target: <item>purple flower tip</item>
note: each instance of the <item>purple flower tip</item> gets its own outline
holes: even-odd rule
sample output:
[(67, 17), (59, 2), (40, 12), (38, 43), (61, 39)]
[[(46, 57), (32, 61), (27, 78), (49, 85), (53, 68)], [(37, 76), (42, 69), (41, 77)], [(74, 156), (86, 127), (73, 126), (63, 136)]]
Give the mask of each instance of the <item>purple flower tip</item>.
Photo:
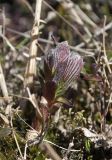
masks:
[(50, 56), (49, 55), (47, 56), (51, 58), (47, 58), (47, 62), (50, 67), (50, 64), (52, 64), (52, 68), (56, 71), (55, 72), (54, 76), (53, 81), (57, 83), (61, 81), (62, 83), (63, 81), (65, 85), (69, 86), (79, 75), (84, 64), (83, 59), (80, 55), (74, 52), (71, 53), (70, 50), (69, 46), (67, 41), (63, 42), (62, 42), (58, 44), (56, 48), (52, 50)]

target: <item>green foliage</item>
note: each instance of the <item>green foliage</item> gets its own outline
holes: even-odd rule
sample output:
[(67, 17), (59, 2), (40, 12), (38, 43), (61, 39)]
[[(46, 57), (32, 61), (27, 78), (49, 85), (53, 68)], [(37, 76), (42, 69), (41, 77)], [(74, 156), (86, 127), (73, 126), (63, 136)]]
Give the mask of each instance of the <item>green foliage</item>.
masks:
[(64, 82), (61, 81), (57, 86), (57, 88), (55, 94), (55, 99), (58, 99), (56, 98), (60, 97), (64, 94), (65, 90)]
[(93, 156), (91, 154), (91, 148), (92, 144), (90, 140), (86, 138), (85, 139), (85, 147), (87, 160), (92, 160), (93, 158)]
[(85, 142), (85, 147), (86, 151), (90, 153), (91, 145), (91, 141), (88, 139), (86, 139)]
[(83, 110), (78, 112), (77, 112), (74, 117), (74, 123), (76, 127), (80, 126), (84, 127), (82, 126), (86, 126), (84, 125), (88, 122), (86, 122), (86, 118), (84, 116), (84, 112), (86, 111)]
[(44, 153), (41, 153), (43, 152), (39, 150), (37, 146), (33, 146), (29, 148), (28, 154), (29, 156), (28, 157), (29, 159), (38, 160), (45, 160), (46, 157)]
[(3, 154), (5, 158), (9, 160), (13, 160), (16, 159), (18, 152), (15, 142), (15, 141), (11, 135), (9, 136), (8, 136), (5, 138), (0, 139), (0, 152), (2, 156)]
[(3, 127), (5, 128), (0, 128), (0, 138), (6, 137), (11, 134), (12, 130), (12, 129), (8, 127)]

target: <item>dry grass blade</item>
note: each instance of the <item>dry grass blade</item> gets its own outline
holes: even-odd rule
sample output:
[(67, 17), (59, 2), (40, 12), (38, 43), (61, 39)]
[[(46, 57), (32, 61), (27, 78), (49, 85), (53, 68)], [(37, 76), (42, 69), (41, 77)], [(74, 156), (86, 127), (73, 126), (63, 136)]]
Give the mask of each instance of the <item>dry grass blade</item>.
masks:
[(101, 34), (103, 34), (103, 32), (108, 30), (112, 28), (112, 22), (109, 23), (102, 28), (99, 29), (95, 31), (95, 35), (94, 36), (96, 37), (100, 35)]
[(79, 15), (81, 19), (90, 25), (95, 28), (97, 28), (97, 25), (84, 13), (78, 5), (75, 5), (75, 8)]
[(33, 16), (34, 16), (34, 13), (32, 8), (30, 4), (27, 0), (20, 0), (20, 2), (26, 5), (30, 11)]
[(24, 160), (20, 147), (16, 137), (15, 131), (13, 127), (12, 116), (9, 118), (11, 118), (10, 123), (12, 129), (12, 133), (16, 144), (20, 155), (22, 160)]
[(60, 13), (59, 13), (50, 5), (44, 0), (44, 2), (43, 0), (44, 4), (57, 14), (62, 20), (74, 30), (77, 34), (78, 36), (79, 34), (79, 36), (83, 41), (83, 42), (87, 43), (86, 42), (84, 38), (77, 28), (73, 25), (67, 20), (62, 16), (61, 15)]
[(87, 34), (91, 39), (92, 35), (89, 30), (87, 26), (84, 24), (87, 23), (94, 28), (97, 28), (97, 25), (83, 12), (79, 6), (74, 3), (70, 0), (68, 1), (62, 1), (61, 4), (62, 5), (65, 10), (66, 8), (67, 13), (70, 14), (70, 18), (74, 21), (75, 21), (82, 26), (83, 26), (84, 29)]
[(74, 4), (70, 1), (69, 0), (69, 5), (67, 1), (62, 1), (61, 4), (64, 9), (70, 14), (70, 18), (71, 18), (79, 24), (82, 25), (84, 25), (83, 21), (81, 19), (74, 8)]
[(104, 18), (104, 24), (103, 29), (104, 27), (103, 32), (103, 45), (104, 57), (105, 63), (107, 66), (108, 70), (110, 74), (112, 73), (109, 63), (106, 52), (105, 41), (105, 33), (106, 19), (106, 15)]
[(29, 59), (26, 69), (25, 78), (24, 85), (26, 86), (33, 83), (33, 79), (35, 75), (36, 77), (36, 60), (37, 50), (38, 48), (36, 44), (37, 44), (37, 38), (39, 34), (39, 30), (40, 20), (41, 10), (42, 0), (36, 0), (35, 16), (34, 23), (31, 33), (32, 43), (31, 41), (30, 52), (30, 57), (31, 57), (33, 58)]
[(68, 7), (70, 8), (69, 13), (70, 11), (72, 15), (73, 13), (73, 18), (75, 16), (76, 19), (77, 17), (77, 23), (78, 21), (81, 25), (85, 23), (82, 22), (84, 21), (90, 25), (94, 28), (97, 28), (97, 25), (83, 12), (79, 6), (74, 3), (70, 0), (65, 1), (67, 0), (63, 1), (60, 3), (64, 6), (63, 7), (69, 8)]
[(40, 150), (42, 150), (48, 154), (50, 158), (52, 158), (54, 160), (61, 160), (61, 158), (56, 152), (50, 144), (46, 142), (42, 142), (39, 147), (42, 149)]
[[(95, 33), (94, 32), (93, 38), (95, 38), (99, 36), (105, 32), (103, 31), (107, 32), (106, 31), (112, 28), (112, 22), (110, 22), (110, 23), (104, 26), (104, 28), (99, 28), (101, 29), (98, 28)], [(86, 43), (82, 42), (76, 46), (76, 48), (80, 48), (85, 46), (85, 44)], [(87, 41), (89, 43), (91, 39), (88, 38)]]
[(5, 123), (6, 124), (8, 125), (9, 123), (9, 121), (7, 117), (1, 113), (0, 112), (0, 117)]
[(0, 35), (6, 43), (10, 48), (12, 51), (16, 52), (16, 49), (15, 48), (10, 42), (7, 38), (8, 37), (5, 37), (0, 31)]
[[(48, 140), (44, 139), (43, 140), (43, 141), (48, 143), (60, 149), (67, 151), (68, 149), (60, 146)], [(80, 152), (82, 150), (79, 150), (71, 149), (70, 152)]]
[(109, 82), (108, 77), (105, 66), (107, 67), (109, 74), (112, 74), (112, 72), (111, 68), (109, 64), (109, 62), (106, 51), (106, 47), (105, 34), (105, 30), (104, 29), (105, 29), (107, 17), (105, 15), (104, 18), (103, 31), (103, 49), (104, 57), (103, 57), (105, 65), (103, 68), (103, 71), (105, 76), (106, 82), (107, 80), (108, 87), (110, 91), (109, 100), (107, 106), (105, 108), (104, 114), (102, 118), (102, 125), (101, 126), (104, 130), (105, 132), (105, 128), (106, 116), (108, 112), (111, 102), (112, 95), (111, 88), (111, 84)]
[(4, 97), (8, 97), (8, 92), (5, 80), (2, 68), (1, 64), (0, 63), (0, 86), (2, 90), (3, 95)]
[(29, 97), (30, 102), (32, 103), (34, 107), (38, 112), (40, 117), (42, 118), (42, 115), (40, 111), (37, 103), (36, 102), (35, 96), (32, 95), (28, 87), (27, 90)]
[[(6, 22), (5, 9), (4, 7), (2, 12), (3, 22), (3, 27), (2, 25), (3, 29), (2, 32), (5, 37), (5, 32)], [(6, 45), (5, 44), (5, 40), (3, 38), (3, 51), (5, 54), (5, 49)]]

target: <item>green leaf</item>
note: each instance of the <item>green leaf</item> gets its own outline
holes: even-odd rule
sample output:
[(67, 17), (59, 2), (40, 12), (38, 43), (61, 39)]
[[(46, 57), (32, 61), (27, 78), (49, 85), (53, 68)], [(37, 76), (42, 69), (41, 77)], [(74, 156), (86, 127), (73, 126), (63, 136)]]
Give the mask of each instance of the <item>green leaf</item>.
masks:
[(56, 100), (56, 102), (58, 102), (71, 106), (71, 104), (66, 98), (62, 97), (58, 97)]
[(90, 140), (86, 140), (85, 143), (85, 147), (87, 152), (90, 152), (90, 146), (91, 148)]
[(66, 89), (64, 85), (64, 82), (60, 82), (59, 81), (58, 86), (55, 93), (55, 99), (58, 99), (56, 98), (62, 96), (65, 92)]

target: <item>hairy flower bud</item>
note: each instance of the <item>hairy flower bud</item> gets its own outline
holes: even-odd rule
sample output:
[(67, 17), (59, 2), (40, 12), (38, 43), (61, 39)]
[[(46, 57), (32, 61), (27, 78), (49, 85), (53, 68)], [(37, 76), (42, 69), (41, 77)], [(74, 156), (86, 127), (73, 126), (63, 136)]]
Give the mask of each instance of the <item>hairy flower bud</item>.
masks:
[(54, 76), (52, 80), (56, 83), (62, 82), (67, 86), (69, 86), (79, 75), (84, 63), (83, 62), (83, 58), (78, 54), (74, 52), (71, 53), (70, 50), (69, 46), (66, 40), (65, 42), (59, 43), (55, 49), (52, 49), (51, 53), (47, 56), (47, 62), (48, 66), (52, 69), (52, 71), (54, 74)]

